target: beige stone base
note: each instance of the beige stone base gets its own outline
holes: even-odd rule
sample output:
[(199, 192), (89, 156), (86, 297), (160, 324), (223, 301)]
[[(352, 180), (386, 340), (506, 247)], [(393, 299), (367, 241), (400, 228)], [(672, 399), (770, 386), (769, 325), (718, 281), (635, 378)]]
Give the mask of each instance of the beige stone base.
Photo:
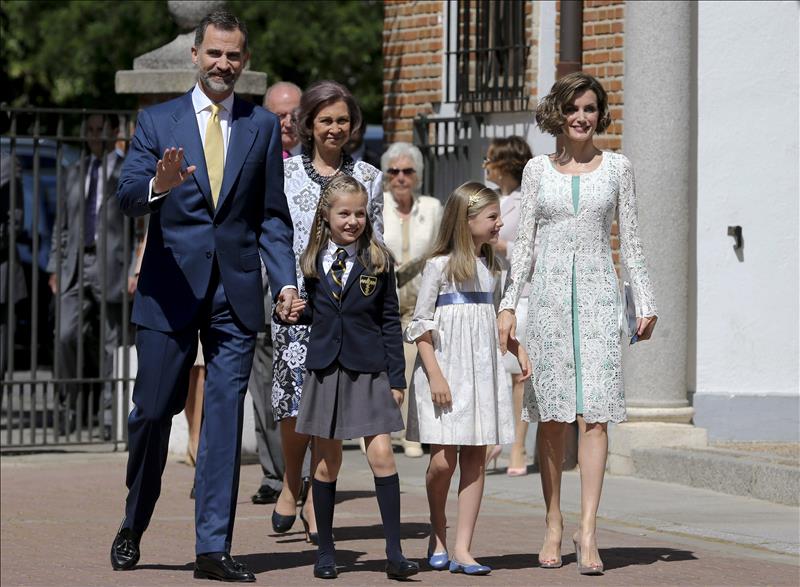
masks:
[(632, 449), (675, 447), (703, 448), (707, 446), (707, 431), (689, 424), (684, 424), (661, 422), (625, 422), (614, 427), (609, 433), (609, 451), (607, 467), (609, 474), (632, 475), (634, 470), (631, 454)]

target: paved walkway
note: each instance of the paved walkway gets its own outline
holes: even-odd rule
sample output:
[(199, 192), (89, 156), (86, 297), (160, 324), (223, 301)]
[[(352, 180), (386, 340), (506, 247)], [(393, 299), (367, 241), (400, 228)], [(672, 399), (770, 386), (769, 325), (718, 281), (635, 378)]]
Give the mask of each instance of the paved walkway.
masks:
[[(578, 473), (566, 473), (563, 500), (567, 525), (564, 544), (564, 568), (554, 570), (535, 568), (536, 554), (544, 534), (543, 509), (539, 480), (535, 474), (513, 479), (494, 471), (487, 478), (486, 493), (472, 551), (478, 559), (495, 568), (488, 577), (473, 578), (426, 570), (412, 579), (422, 585), (701, 585), (799, 585), (800, 577), (798, 508), (667, 484), (609, 475), (604, 490), (598, 539), (607, 572), (603, 577), (578, 577), (574, 551), (567, 537), (575, 529), (579, 507)], [(122, 517), (126, 454), (67, 454), (2, 457), (0, 492), (2, 558), (0, 580), (3, 586), (147, 586), (203, 584), (192, 579), (194, 502), (188, 499), (194, 470), (178, 462), (169, 462), (154, 520), (142, 541), (142, 560), (134, 572), (112, 572), (108, 559), (108, 549)], [(347, 447), (335, 520), (341, 586), (390, 585), (383, 573), (383, 540), (371, 477), (363, 455), (354, 447)], [(272, 507), (251, 505), (249, 497), (261, 479), (257, 465), (243, 465), (233, 553), (256, 573), (258, 584), (283, 587), (322, 584), (311, 576), (315, 550), (304, 542), (299, 520), (291, 534), (273, 535), (267, 519)], [(408, 556), (422, 561), (427, 545), (427, 504), (424, 491), (424, 471), (427, 459), (408, 459), (398, 454), (403, 493), (404, 550)], [(448, 510), (451, 526), (456, 520), (455, 499), (451, 499)]]

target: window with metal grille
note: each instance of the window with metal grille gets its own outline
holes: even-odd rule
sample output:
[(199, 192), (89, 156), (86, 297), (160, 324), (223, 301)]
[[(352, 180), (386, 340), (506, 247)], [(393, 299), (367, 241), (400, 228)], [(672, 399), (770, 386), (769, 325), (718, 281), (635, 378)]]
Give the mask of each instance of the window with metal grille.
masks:
[(446, 88), (446, 101), (457, 104), (462, 113), (513, 112), (527, 109), (528, 103), (525, 80), (527, 59), (530, 51), (526, 37), (526, 2), (519, 0), (459, 0), (451, 3), (446, 34), (447, 43), (446, 60), (447, 81)]

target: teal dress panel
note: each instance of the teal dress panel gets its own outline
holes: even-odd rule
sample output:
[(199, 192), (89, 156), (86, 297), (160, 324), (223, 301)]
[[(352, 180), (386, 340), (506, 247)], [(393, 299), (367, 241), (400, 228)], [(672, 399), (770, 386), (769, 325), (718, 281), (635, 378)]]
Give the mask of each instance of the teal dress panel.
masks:
[[(573, 346), (575, 369), (576, 409), (576, 414), (583, 414), (583, 394), (582, 371), (580, 348), (580, 333), (579, 320), (578, 299), (576, 279), (576, 268), (574, 259), (573, 257), (572, 276), (572, 322)], [(572, 176), (572, 192), (573, 208), (576, 215), (578, 214), (580, 197), (580, 176)]]

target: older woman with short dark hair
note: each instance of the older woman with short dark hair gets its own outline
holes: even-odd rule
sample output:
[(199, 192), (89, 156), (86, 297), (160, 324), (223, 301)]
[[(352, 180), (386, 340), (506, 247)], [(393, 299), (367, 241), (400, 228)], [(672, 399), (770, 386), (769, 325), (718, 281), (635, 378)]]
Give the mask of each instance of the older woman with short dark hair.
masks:
[[(402, 326), (405, 328), (413, 316), (424, 258), (438, 232), (442, 216), (442, 205), (437, 199), (419, 194), (424, 166), (422, 154), (416, 146), (405, 142), (396, 142), (391, 145), (381, 158), (381, 165), (385, 180), (384, 236), (385, 242), (393, 254), (398, 265), (397, 270), (399, 288), (398, 293)], [(410, 382), (417, 349), (412, 345), (404, 345), (406, 365), (406, 380)], [(404, 454), (409, 457), (421, 457), (423, 453), (420, 443), (403, 439)], [(407, 397), (402, 406), (404, 420), (407, 416)]]
[[(366, 162), (355, 162), (344, 148), (361, 126), (361, 111), (349, 90), (339, 83), (332, 81), (320, 81), (308, 88), (301, 98), (297, 119), (297, 130), (303, 146), (302, 153), (284, 160), (284, 189), (294, 228), (293, 250), (298, 260), (307, 246), (314, 215), (322, 189), (335, 177), (342, 174), (351, 176), (364, 186), (368, 194), (368, 213), (374, 229), (379, 236), (383, 233), (383, 197), (381, 172)], [(289, 531), (295, 521), (297, 502), (301, 492), (301, 470), (310, 437), (296, 432), (295, 426), (305, 375), (305, 361), (311, 326), (279, 324), (273, 320), (272, 333), (274, 352), (272, 398), (274, 418), (280, 422), (283, 455), (285, 463), (284, 484), (272, 516), (273, 529), (280, 534)], [(312, 507), (313, 501), (309, 498), (300, 512), (308, 542), (315, 542), (315, 523)], [(300, 297), (306, 298), (303, 276), (298, 263), (295, 264)]]

